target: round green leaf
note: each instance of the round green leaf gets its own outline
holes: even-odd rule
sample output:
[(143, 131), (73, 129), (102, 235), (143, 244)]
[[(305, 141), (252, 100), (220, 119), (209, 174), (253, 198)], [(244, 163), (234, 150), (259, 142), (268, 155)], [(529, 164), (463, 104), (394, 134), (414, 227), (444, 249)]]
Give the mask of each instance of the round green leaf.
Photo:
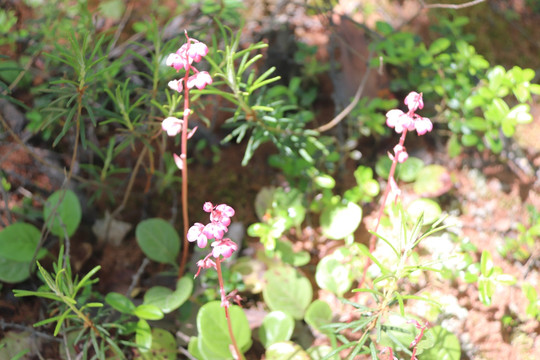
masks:
[(40, 231), (35, 226), (24, 223), (15, 223), (8, 226), (1, 231), (0, 232), (0, 258), (11, 260), (17, 262), (24, 262), (28, 263), (31, 261), (41, 236)]
[(136, 238), (139, 245), (147, 257), (157, 262), (175, 264), (180, 248), (180, 239), (176, 231), (171, 224), (160, 218), (152, 218), (143, 221), (138, 224), (136, 228)]
[(270, 346), (266, 351), (265, 356), (266, 360), (283, 360), (285, 359), (290, 360), (310, 360), (310, 357), (306, 351), (302, 349), (299, 345), (294, 343), (290, 341), (276, 343)]
[(301, 320), (307, 307), (312, 302), (313, 290), (311, 284), (307, 278), (303, 276), (293, 268), (284, 266), (282, 267), (274, 267), (265, 273), (266, 286), (263, 290), (263, 296), (266, 303), (271, 310), (275, 311), (279, 310), (287, 313), (297, 320)]
[(420, 170), (424, 167), (424, 163), (421, 159), (414, 157), (409, 157), (405, 162), (399, 165), (399, 179), (404, 180), (402, 181), (410, 182), (414, 181), (417, 177)]
[(306, 311), (305, 317), (305, 321), (311, 326), (319, 331), (324, 332), (324, 330), (321, 330), (321, 326), (329, 324), (332, 320), (332, 311), (328, 303), (324, 301), (320, 300), (314, 300), (309, 306)]
[(362, 218), (362, 209), (354, 203), (350, 202), (346, 204), (338, 204), (326, 207), (321, 214), (320, 221), (323, 234), (331, 239), (337, 240), (342, 239), (353, 233), (356, 230), (360, 223)]
[(317, 265), (315, 277), (318, 286), (323, 289), (330, 291), (340, 297), (352, 287), (352, 277), (348, 266), (347, 266), (331, 255), (328, 255), (319, 261)]
[(175, 291), (162, 286), (156, 286), (149, 289), (144, 296), (144, 304), (157, 306), (165, 315), (177, 309), (188, 299), (192, 292), (193, 288), (193, 281), (191, 277), (185, 276), (177, 281), (177, 286)]
[(149, 320), (159, 320), (163, 318), (164, 317), (163, 313), (158, 307), (154, 305), (143, 304), (138, 306), (133, 310), (133, 315), (134, 315), (142, 319)]
[(459, 360), (461, 355), (461, 349), (459, 339), (452, 333), (440, 326), (435, 326), (427, 331), (425, 335), (431, 334), (429, 335), (433, 337), (434, 346), (424, 350), (422, 354), (421, 358), (427, 360)]
[(58, 190), (51, 195), (46, 202), (43, 211), (43, 217), (52, 234), (61, 237), (73, 235), (80, 223), (82, 217), (82, 213), (80, 203), (74, 192), (70, 190)]
[(108, 304), (116, 310), (126, 314), (131, 314), (135, 310), (135, 306), (131, 300), (125, 296), (119, 293), (111, 292), (106, 295), (105, 300), (107, 304)]
[(419, 172), (413, 186), (415, 193), (425, 196), (439, 196), (445, 193), (451, 189), (452, 183), (450, 175), (447, 169), (443, 166), (434, 164), (423, 167)]
[(291, 337), (295, 327), (294, 320), (290, 315), (281, 311), (274, 311), (266, 315), (259, 330), (259, 336), (260, 340), (264, 346), (266, 348), (275, 343), (283, 341), (288, 341)]
[[(39, 243), (41, 235), (39, 230), (32, 225), (24, 223), (14, 223), (0, 231), (0, 281), (11, 283), (15, 283), (20, 282), (26, 279), (30, 276), (30, 262)], [(46, 249), (39, 249), (36, 259), (42, 258), (46, 253)]]
[[(197, 327), (199, 334), (199, 350), (203, 353), (209, 349), (217, 356), (212, 359), (233, 359), (229, 347), (232, 344), (228, 330), (227, 322), (224, 309), (221, 305), (221, 301), (213, 301), (207, 303), (201, 307), (197, 315)], [(233, 333), (240, 351), (245, 353), (251, 346), (251, 332), (247, 318), (240, 306), (233, 305), (229, 307), (229, 313), (232, 325)]]
[(420, 198), (413, 201), (407, 208), (407, 212), (413, 221), (416, 222), (423, 213), (423, 223), (420, 225), (428, 225), (433, 223), (439, 219), (442, 213), (441, 208), (438, 203), (431, 199)]
[(177, 358), (177, 344), (174, 336), (169, 332), (163, 329), (157, 328), (153, 328), (151, 332), (151, 345), (149, 351), (142, 353), (134, 358), (136, 360), (169, 360)]

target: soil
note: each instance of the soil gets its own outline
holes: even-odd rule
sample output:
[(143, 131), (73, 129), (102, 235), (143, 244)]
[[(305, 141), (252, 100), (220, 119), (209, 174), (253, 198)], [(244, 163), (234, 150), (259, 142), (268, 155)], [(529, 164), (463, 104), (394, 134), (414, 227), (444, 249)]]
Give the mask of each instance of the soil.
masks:
[[(519, 128), (515, 137), (521, 154), (534, 172), (529, 173), (512, 160), (505, 160), (487, 153), (466, 152), (453, 160), (444, 151), (428, 141), (413, 145), (416, 155), (426, 162), (443, 165), (451, 176), (451, 186), (435, 199), (441, 202), (456, 224), (452, 230), (461, 240), (466, 239), (478, 249), (472, 254), (478, 262), (483, 249), (490, 251), (496, 266), (517, 279), (516, 285), (497, 288), (491, 306), (485, 306), (480, 302), (476, 285), (466, 283), (458, 276), (451, 280), (428, 279), (423, 284), (430, 292), (448, 300), (452, 307), (447, 325), (459, 337), (462, 348), (462, 359), (540, 359), (540, 323), (525, 316), (525, 308), (528, 304), (519, 284), (529, 283), (540, 293), (540, 249), (538, 242), (529, 259), (523, 262), (501, 257), (497, 249), (509, 237), (518, 236), (517, 224), (529, 225), (528, 205), (540, 211), (540, 102), (536, 99), (532, 106), (533, 122)], [(247, 23), (243, 41), (251, 41), (265, 31), (277, 31), (287, 25), (286, 35), (319, 46), (318, 56), (325, 61), (333, 50), (329, 44), (335, 37), (343, 39), (347, 35), (346, 41), (338, 42), (337, 54), (343, 65), (342, 88), (332, 96), (337, 80), (327, 77), (320, 77), (321, 94), (318, 99), (318, 124), (323, 124), (352, 97), (364, 71), (368, 40), (363, 32), (354, 33), (349, 21), (335, 15), (331, 31), (329, 20), (304, 13), (298, 5), (267, 2), (265, 10), (255, 1), (251, 8), (252, 16)], [(202, 220), (201, 206), (206, 200), (234, 204), (237, 220), (245, 227), (257, 221), (254, 209), (254, 197), (266, 185), (278, 186), (284, 184), (284, 180), (275, 169), (268, 166), (267, 157), (276, 151), (272, 146), (263, 146), (246, 167), (240, 165), (246, 147), (245, 143), (219, 146), (219, 159), (210, 160), (213, 154), (209, 147), (199, 153), (190, 168), (190, 214), (192, 222)], [(124, 293), (129, 290), (136, 300), (147, 286), (156, 284), (157, 274), (166, 269), (154, 263), (147, 264), (131, 230), (119, 244), (100, 242), (91, 230), (96, 220), (114, 209), (105, 200), (85, 210), (85, 219), (71, 241), (72, 266), (83, 273), (99, 264), (102, 268), (95, 290), (103, 294), (113, 291)], [(0, 143), (0, 167), (13, 187), (1, 201), (8, 209), (40, 207), (47, 195), (62, 185), (62, 167), (69, 165), (70, 159), (39, 147), (39, 143), (24, 147), (16, 144), (12, 137), (3, 134)], [(496, 1), (489, 7), (499, 18), (507, 11), (516, 11), (524, 21), (510, 26), (504, 21), (495, 22), (499, 31), (509, 33), (508, 38), (480, 38), (477, 51), (484, 49), (494, 64), (498, 59), (504, 64), (540, 68), (537, 44), (532, 39), (540, 39), (540, 29), (532, 26), (540, 21), (540, 14), (532, 12), (523, 1), (512, 1), (513, 6), (505, 7), (504, 2)], [(34, 299), (17, 299), (11, 294), (14, 288), (34, 288), (39, 282), (33, 279), (22, 284), (4, 284), (0, 289), (0, 338), (13, 331), (27, 330), (37, 335), (33, 346), (39, 346), (45, 359), (57, 359), (56, 342), (48, 335), (27, 327), (43, 318), (43, 303)], [(132, 225), (152, 215), (172, 220), (180, 230), (179, 193), (165, 194), (143, 191), (148, 178), (140, 176), (128, 206), (118, 219)], [(370, 25), (380, 17), (397, 25), (405, 24), (420, 33), (427, 28), (429, 18), (425, 12), (418, 13), (417, 1), (389, 1), (370, 18), (361, 18), (356, 1), (342, 1), (335, 11)], [(319, 258), (331, 252), (340, 243), (316, 239), (321, 236), (317, 227), (305, 229), (304, 234), (290, 234), (296, 250), (308, 250)], [(365, 95), (390, 97), (387, 76), (373, 73)], [(333, 304), (332, 308), (341, 311), (334, 316), (344, 322), (348, 319), (350, 309), (341, 305), (335, 296), (317, 288), (314, 296)], [(252, 328), (260, 322), (266, 312), (254, 296), (245, 306)], [(367, 208), (357, 240), (365, 243), (375, 218), (375, 209)], [(16, 219), (38, 223), (33, 213), (14, 215), (3, 209), (0, 216), (4, 225)], [(496, 52), (496, 41), (508, 41), (509, 37), (513, 44), (521, 44), (519, 51), (523, 56), (508, 57), (516, 51)], [(344, 187), (353, 181), (352, 173), (359, 162), (347, 161), (340, 181)], [(243, 252), (249, 254), (259, 246), (257, 241), (246, 237)], [(411, 187), (402, 184), (404, 203), (417, 197)], [(256, 343), (247, 358), (259, 359), (264, 350)], [(384, 154), (391, 147), (379, 143), (372, 156)], [(58, 251), (58, 245), (53, 240), (46, 242), (52, 252)], [(55, 164), (58, 169), (45, 166), (38, 158)], [(366, 1), (363, 6), (378, 6), (376, 1)], [(514, 320), (510, 325), (504, 321), (509, 315)], [(422, 309), (409, 309), (421, 316)], [(309, 338), (316, 344), (325, 340)], [(274, 56), (288, 56), (286, 47), (283, 53)], [(130, 288), (134, 277), (140, 280)], [(482, 10), (471, 8), (471, 15)], [(218, 137), (222, 136), (219, 129), (214, 132)]]

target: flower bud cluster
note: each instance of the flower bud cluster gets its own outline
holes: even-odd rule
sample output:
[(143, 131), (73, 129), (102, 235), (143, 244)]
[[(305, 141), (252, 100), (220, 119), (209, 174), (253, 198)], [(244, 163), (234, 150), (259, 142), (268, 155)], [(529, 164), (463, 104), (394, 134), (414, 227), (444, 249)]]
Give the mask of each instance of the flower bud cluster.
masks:
[(210, 213), (210, 222), (205, 225), (201, 223), (195, 223), (188, 231), (187, 236), (188, 242), (196, 242), (198, 247), (203, 248), (207, 246), (209, 240), (214, 239), (211, 245), (212, 251), (203, 259), (197, 262), (199, 268), (195, 278), (199, 275), (201, 269), (216, 268), (215, 262), (211, 257), (220, 260), (223, 258), (229, 258), (237, 249), (237, 244), (228, 238), (223, 238), (228, 229), (232, 217), (235, 213), (234, 209), (226, 204), (222, 204), (215, 206), (210, 202), (206, 202), (203, 207), (204, 211)]
[(387, 119), (386, 124), (391, 128), (395, 128), (396, 133), (401, 133), (405, 130), (411, 131), (415, 129), (420, 136), (432, 130), (433, 126), (430, 119), (422, 117), (416, 114), (416, 110), (423, 108), (424, 104), (422, 98), (422, 93), (411, 92), (405, 99), (404, 103), (408, 106), (409, 111), (405, 114), (402, 110), (396, 109), (388, 111), (386, 115)]

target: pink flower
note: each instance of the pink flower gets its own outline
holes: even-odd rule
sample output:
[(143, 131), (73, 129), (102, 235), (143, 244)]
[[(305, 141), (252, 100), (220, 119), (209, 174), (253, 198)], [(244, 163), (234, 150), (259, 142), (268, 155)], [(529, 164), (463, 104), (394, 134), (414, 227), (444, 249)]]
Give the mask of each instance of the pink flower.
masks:
[(162, 122), (162, 129), (167, 132), (168, 137), (169, 136), (175, 136), (180, 133), (182, 128), (183, 120), (179, 119), (175, 117), (166, 117)]
[(222, 239), (224, 235), (228, 230), (227, 226), (222, 223), (218, 222), (211, 222), (205, 226), (203, 231), (205, 235), (209, 238), (214, 238), (218, 240)]
[(212, 84), (213, 81), (209, 73), (205, 71), (201, 71), (189, 77), (186, 84), (188, 88), (191, 88), (196, 87), (200, 90), (204, 89), (207, 85)]
[(230, 217), (234, 216), (235, 212), (233, 208), (225, 204), (219, 204), (221, 205), (217, 205), (211, 213), (210, 218), (211, 221), (220, 223), (226, 226), (227, 226), (231, 223)]
[(187, 238), (189, 242), (197, 242), (198, 247), (202, 248), (206, 247), (208, 240), (208, 238), (203, 231), (205, 227), (203, 224), (199, 223), (195, 223), (192, 227), (190, 227), (187, 234)]
[(409, 110), (409, 111), (414, 112), (418, 109), (422, 109), (424, 105), (422, 97), (422, 93), (418, 93), (413, 91), (408, 94), (404, 101), (404, 104), (408, 106)]
[(211, 244), (212, 248), (213, 247), (212, 251), (212, 255), (216, 258), (217, 258), (221, 255), (225, 258), (229, 258), (237, 249), (237, 244), (231, 240), (227, 238), (225, 239), (216, 241)]
[(173, 81), (169, 81), (168, 84), (169, 88), (178, 92), (182, 92), (183, 88), (183, 81), (181, 80), (171, 80)]
[(395, 128), (397, 133), (401, 133), (405, 130), (414, 130), (414, 119), (409, 116), (409, 115), (398, 109), (394, 109), (389, 111), (388, 111), (386, 115), (387, 119), (386, 124), (391, 128)]
[(418, 135), (423, 135), (427, 132), (431, 132), (433, 128), (433, 125), (429, 118), (419, 117), (415, 120), (415, 121), (414, 125)]
[(195, 42), (191, 44), (188, 51), (188, 56), (196, 62), (200, 61), (202, 57), (206, 56), (208, 53), (208, 47), (203, 43), (193, 39), (190, 39)]
[(169, 66), (173, 67), (174, 69), (178, 71), (183, 68), (183, 69), (187, 70), (189, 67), (192, 61), (192, 59), (187, 60), (189, 59), (183, 54), (179, 54), (180, 49), (177, 53), (170, 53), (166, 60), (166, 65)]
[(211, 259), (209, 255), (208, 256), (203, 259), (202, 259), (197, 262), (198, 270), (198, 271), (194, 277), (196, 278), (199, 274), (201, 270), (201, 269), (205, 269), (212, 268), (216, 269), (216, 263)]

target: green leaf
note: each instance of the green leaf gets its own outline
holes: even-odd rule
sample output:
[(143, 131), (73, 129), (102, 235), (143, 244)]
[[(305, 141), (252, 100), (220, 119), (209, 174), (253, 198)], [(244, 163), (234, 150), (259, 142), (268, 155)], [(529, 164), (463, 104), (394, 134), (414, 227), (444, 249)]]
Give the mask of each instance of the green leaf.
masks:
[(321, 228), (324, 235), (331, 239), (337, 240), (342, 239), (352, 234), (358, 227), (362, 218), (362, 209), (354, 203), (350, 202), (346, 204), (337, 204), (328, 206), (324, 208), (321, 214), (320, 219)]
[[(228, 330), (227, 321), (224, 308), (221, 306), (221, 301), (213, 301), (205, 304), (201, 307), (197, 315), (197, 327), (199, 334), (199, 350), (204, 354), (205, 350), (210, 349), (216, 356), (207, 360), (228, 359), (233, 359), (229, 346), (232, 344)], [(240, 351), (245, 352), (251, 347), (251, 332), (247, 318), (240, 306), (233, 305), (229, 307), (229, 312), (233, 333)]]
[(143, 304), (138, 306), (133, 310), (133, 314), (141, 319), (150, 320), (159, 320), (163, 318), (164, 316), (163, 312), (156, 306), (147, 304)]
[(158, 328), (152, 328), (151, 333), (151, 345), (148, 352), (142, 352), (139, 356), (135, 356), (133, 360), (169, 360), (177, 358), (177, 345), (175, 337), (168, 331)]
[(411, 218), (413, 222), (416, 222), (419, 217), (423, 214), (423, 226), (428, 225), (433, 223), (439, 219), (442, 213), (441, 208), (438, 203), (431, 199), (419, 198), (410, 203), (407, 209), (407, 212)]
[(136, 236), (137, 242), (146, 256), (152, 260), (163, 263), (175, 264), (180, 248), (180, 239), (175, 229), (169, 223), (162, 219), (158, 218), (152, 218), (143, 221), (138, 224), (136, 228)]
[(135, 309), (135, 306), (131, 300), (125, 296), (119, 293), (112, 292), (107, 294), (105, 298), (105, 302), (118, 311), (125, 314), (132, 314)]
[(481, 273), (485, 278), (489, 277), (493, 274), (494, 268), (494, 266), (490, 252), (488, 250), (484, 250), (482, 253), (481, 258)]
[(315, 277), (317, 285), (323, 289), (330, 291), (340, 297), (351, 288), (353, 279), (349, 267), (338, 260), (331, 255), (328, 255), (320, 260), (316, 269)]
[(275, 311), (279, 310), (287, 313), (297, 320), (302, 320), (306, 309), (312, 300), (313, 292), (311, 284), (307, 278), (303, 276), (292, 267), (284, 266), (279, 267), (274, 267), (265, 273), (266, 286), (263, 290), (263, 296), (266, 303), (271, 310)]
[(314, 181), (316, 185), (320, 188), (325, 189), (331, 189), (335, 187), (335, 181), (331, 176), (326, 174), (323, 174), (316, 177), (315, 177)]
[(327, 302), (317, 299), (311, 303), (307, 309), (304, 317), (307, 324), (311, 326), (317, 330), (321, 332), (326, 332), (323, 330), (320, 328), (325, 325), (330, 324), (332, 320), (332, 310)]
[(276, 343), (272, 345), (266, 350), (265, 355), (265, 360), (311, 360), (310, 357), (306, 351), (302, 349), (299, 345), (294, 343), (290, 341)]
[(445, 38), (439, 38), (432, 43), (429, 48), (428, 51), (430, 54), (435, 55), (444, 51), (451, 45), (451, 41), (449, 39)]
[(426, 349), (422, 352), (421, 359), (424, 360), (459, 360), (461, 356), (461, 349), (459, 339), (452, 333), (440, 326), (435, 326), (435, 327), (428, 329), (424, 336), (430, 334), (433, 338), (433, 347)]
[(139, 348), (142, 353), (148, 352), (152, 345), (152, 335), (150, 325), (145, 320), (141, 319), (137, 323), (135, 341)]
[(51, 233), (62, 238), (65, 236), (72, 236), (77, 229), (80, 223), (82, 217), (82, 213), (80, 203), (77, 197), (73, 191), (66, 189), (55, 191), (47, 200), (43, 210), (43, 217), (46, 222), (46, 226), (50, 229)]
[(415, 193), (425, 196), (431, 196), (429, 197), (439, 196), (450, 190), (452, 186), (450, 175), (448, 171), (444, 166), (436, 164), (432, 164), (426, 166), (420, 170), (413, 186)]
[(40, 240), (41, 234), (39, 230), (34, 225), (23, 223), (14, 223), (4, 228), (0, 233), (0, 258), (11, 260), (17, 262), (24, 262), (29, 263), (32, 259)]
[(157, 306), (165, 315), (177, 309), (188, 299), (192, 292), (193, 288), (193, 281), (191, 277), (185, 276), (177, 281), (176, 289), (174, 292), (170, 289), (162, 286), (156, 286), (149, 289), (144, 296), (144, 304)]
[(266, 348), (275, 343), (283, 341), (288, 341), (291, 337), (295, 326), (294, 319), (288, 314), (281, 311), (273, 311), (266, 315), (259, 330), (259, 338), (265, 348)]
[(420, 170), (424, 167), (424, 163), (421, 159), (414, 157), (409, 157), (405, 162), (399, 165), (399, 179), (404, 180), (402, 181), (410, 182), (414, 181), (417, 177)]
[[(14, 223), (0, 231), (0, 281), (11, 283), (15, 283), (20, 282), (26, 279), (30, 276), (30, 262), (39, 243), (41, 235), (40, 231), (32, 225), (24, 223)], [(46, 253), (46, 249), (40, 249), (37, 255), (37, 259), (42, 258)]]

